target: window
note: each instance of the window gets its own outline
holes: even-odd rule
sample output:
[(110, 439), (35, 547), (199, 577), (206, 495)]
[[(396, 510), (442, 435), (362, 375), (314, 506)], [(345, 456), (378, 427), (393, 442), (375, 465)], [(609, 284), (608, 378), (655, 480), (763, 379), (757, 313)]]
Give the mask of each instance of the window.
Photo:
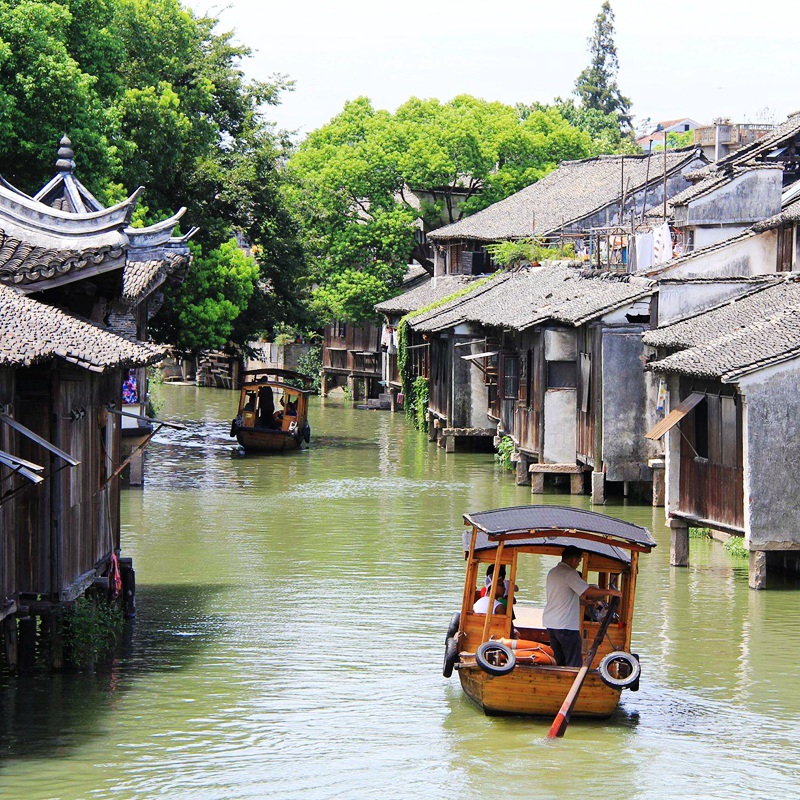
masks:
[(577, 373), (575, 361), (549, 361), (547, 364), (547, 388), (577, 388)]
[(696, 455), (707, 460), (709, 456), (708, 437), (708, 404), (706, 398), (695, 406), (694, 412), (695, 446)]

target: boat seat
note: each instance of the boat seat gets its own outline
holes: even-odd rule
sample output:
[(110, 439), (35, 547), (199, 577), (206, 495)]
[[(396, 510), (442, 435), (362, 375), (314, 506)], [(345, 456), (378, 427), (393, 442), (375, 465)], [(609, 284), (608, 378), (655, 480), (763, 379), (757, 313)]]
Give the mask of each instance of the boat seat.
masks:
[(517, 604), (514, 608), (514, 627), (519, 633), (519, 638), (532, 640), (544, 643), (549, 643), (549, 636), (542, 620), (543, 609), (541, 608)]

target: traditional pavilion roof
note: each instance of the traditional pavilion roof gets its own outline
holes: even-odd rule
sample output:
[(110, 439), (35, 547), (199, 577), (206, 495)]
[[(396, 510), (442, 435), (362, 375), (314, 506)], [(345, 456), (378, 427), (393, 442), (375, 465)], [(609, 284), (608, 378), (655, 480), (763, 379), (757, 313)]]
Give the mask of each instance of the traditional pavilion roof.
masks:
[[(562, 162), (558, 168), (540, 180), (513, 195), (453, 224), (442, 227), (427, 235), (432, 241), (463, 240), (496, 241), (546, 235), (567, 228), (612, 204), (618, 203), (621, 195), (621, 176), (624, 170), (627, 197), (641, 190), (647, 185), (657, 185), (664, 177), (664, 157), (643, 155), (603, 155), (575, 161)], [(667, 154), (666, 173), (670, 175), (682, 171), (699, 158), (699, 150), (692, 148), (672, 151)]]
[(655, 290), (655, 283), (645, 279), (603, 273), (599, 275), (585, 273), (574, 268), (552, 264), (502, 274), (476, 286), (474, 290), (436, 309), (411, 317), (409, 324), (416, 331), (441, 331), (462, 323), (475, 323), (488, 327), (521, 330), (549, 321), (578, 326), (613, 310), (651, 295)]
[(681, 350), (661, 360), (648, 364), (647, 368), (659, 372), (670, 372), (731, 382), (745, 374), (767, 366), (800, 356), (800, 278), (793, 276), (776, 280), (747, 294), (700, 314), (643, 334), (644, 343), (656, 347)]
[(164, 347), (146, 343), (131, 341), (89, 321), (28, 297), (9, 287), (0, 285), (0, 366), (26, 366), (55, 358), (60, 358), (89, 370), (101, 372), (108, 368), (136, 366), (149, 364), (161, 359), (165, 351)]
[[(70, 140), (65, 135), (60, 141), (55, 176), (31, 198), (4, 181), (0, 181), (0, 282), (31, 292), (53, 287), (99, 273), (121, 268), (130, 275), (123, 274), (123, 301), (135, 304), (155, 288), (177, 265), (188, 264), (189, 254), (187, 242), (196, 229), (181, 237), (172, 237), (171, 233), (186, 210), (182, 208), (172, 217), (148, 227), (132, 228), (129, 223), (142, 188), (137, 189), (126, 201), (106, 209), (74, 175), (75, 161)], [(148, 262), (163, 261), (158, 268)]]

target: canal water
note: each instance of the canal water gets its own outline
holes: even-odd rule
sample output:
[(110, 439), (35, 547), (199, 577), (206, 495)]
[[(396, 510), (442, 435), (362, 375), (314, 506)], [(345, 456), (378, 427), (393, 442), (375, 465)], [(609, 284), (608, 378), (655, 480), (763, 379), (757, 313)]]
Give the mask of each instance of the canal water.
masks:
[[(715, 542), (692, 539), (692, 566), (681, 570), (669, 568), (669, 538), (659, 509), (610, 501), (605, 512), (651, 528), (660, 546), (641, 562), (633, 651), (640, 653), (644, 674), (639, 693), (625, 692), (616, 716), (604, 722), (573, 721), (563, 740), (547, 741), (548, 721), (486, 717), (464, 698), (456, 675), (448, 681), (440, 673), (446, 625), (460, 603), (464, 565), (461, 546), (463, 512), (530, 502), (529, 490), (498, 470), (490, 455), (446, 454), (409, 428), (401, 415), (357, 410), (340, 400), (312, 405), (312, 447), (284, 456), (233, 458), (228, 429), (237, 399), (231, 391), (166, 386), (163, 417), (187, 424), (188, 431), (160, 433), (148, 451), (146, 488), (122, 493), (123, 543), (137, 570), (138, 614), (114, 663), (93, 673), (0, 677), (0, 798), (18, 800), (105, 798), (233, 799), (238, 798), (556, 798), (596, 796), (634, 798), (790, 798), (800, 796), (800, 691), (800, 586), (786, 581), (757, 594), (747, 588), (747, 565)], [(520, 575), (521, 593), (540, 598), (546, 564), (537, 573)], [(587, 498), (551, 493), (540, 501), (588, 507)]]

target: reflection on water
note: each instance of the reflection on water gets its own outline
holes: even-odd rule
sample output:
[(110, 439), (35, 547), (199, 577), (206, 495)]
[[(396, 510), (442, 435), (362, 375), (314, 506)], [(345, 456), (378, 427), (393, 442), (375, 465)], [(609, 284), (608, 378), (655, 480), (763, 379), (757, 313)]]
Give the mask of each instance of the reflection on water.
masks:
[[(791, 579), (770, 593), (748, 591), (746, 568), (715, 542), (692, 539), (692, 567), (680, 571), (669, 567), (669, 535), (660, 509), (615, 503), (606, 512), (651, 528), (660, 546), (641, 561), (634, 644), (644, 667), (640, 693), (625, 693), (623, 704), (609, 721), (573, 723), (563, 741), (546, 741), (547, 720), (484, 717), (465, 698), (456, 679), (441, 678), (444, 630), (460, 601), (463, 570), (461, 515), (466, 511), (530, 502), (529, 490), (499, 472), (490, 455), (446, 454), (409, 429), (401, 416), (317, 403), (311, 408), (312, 445), (306, 452), (232, 459), (234, 441), (227, 436), (237, 400), (233, 392), (166, 386), (165, 417), (188, 425), (186, 433), (162, 429), (148, 452), (146, 489), (123, 494), (123, 542), (137, 569), (138, 617), (110, 667), (89, 673), (0, 680), (0, 798), (261, 798), (274, 793), (293, 798), (398, 798), (564, 797), (611, 791), (635, 798), (740, 798), (794, 796), (800, 725), (800, 695), (795, 691), (800, 595)], [(538, 601), (547, 564), (537, 564), (517, 576), (526, 599)], [(588, 508), (587, 498), (548, 493), (542, 501)]]

